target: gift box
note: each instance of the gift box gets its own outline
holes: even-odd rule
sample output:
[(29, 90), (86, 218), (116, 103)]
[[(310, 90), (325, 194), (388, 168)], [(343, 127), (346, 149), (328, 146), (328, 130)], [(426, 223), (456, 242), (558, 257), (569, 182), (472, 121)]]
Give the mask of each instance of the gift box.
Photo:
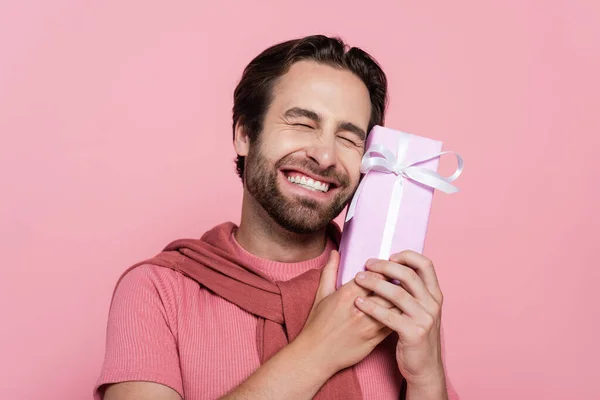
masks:
[[(340, 245), (340, 262), (337, 285), (338, 287), (353, 279), (358, 272), (365, 270), (365, 262), (370, 258), (389, 259), (390, 255), (405, 250), (412, 250), (422, 254), (426, 235), (433, 193), (436, 188), (447, 193), (454, 193), (459, 190), (451, 184), (461, 173), (463, 168), (462, 158), (454, 152), (441, 152), (443, 142), (376, 125), (369, 134), (360, 169), (363, 174), (361, 181), (348, 207)], [(454, 154), (458, 161), (456, 171), (448, 178), (437, 173), (439, 158), (445, 154)]]

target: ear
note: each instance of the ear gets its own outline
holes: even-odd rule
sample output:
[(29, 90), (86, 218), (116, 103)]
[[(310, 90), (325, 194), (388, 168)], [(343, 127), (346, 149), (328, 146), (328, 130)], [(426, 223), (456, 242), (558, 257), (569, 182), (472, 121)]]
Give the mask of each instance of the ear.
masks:
[(249, 151), (250, 143), (250, 139), (246, 133), (244, 128), (239, 121), (236, 125), (234, 139), (234, 146), (236, 153), (240, 156), (247, 156)]

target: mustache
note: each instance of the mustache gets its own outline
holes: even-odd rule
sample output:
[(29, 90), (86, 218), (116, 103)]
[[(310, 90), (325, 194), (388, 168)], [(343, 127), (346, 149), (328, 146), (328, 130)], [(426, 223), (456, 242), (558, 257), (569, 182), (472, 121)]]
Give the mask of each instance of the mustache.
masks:
[(304, 158), (300, 159), (291, 157), (285, 157), (276, 162), (275, 167), (279, 169), (286, 167), (299, 167), (308, 171), (317, 177), (328, 178), (333, 180), (338, 183), (339, 186), (347, 186), (350, 184), (350, 180), (348, 176), (337, 171), (334, 165), (325, 169), (320, 168), (316, 162), (310, 159)]

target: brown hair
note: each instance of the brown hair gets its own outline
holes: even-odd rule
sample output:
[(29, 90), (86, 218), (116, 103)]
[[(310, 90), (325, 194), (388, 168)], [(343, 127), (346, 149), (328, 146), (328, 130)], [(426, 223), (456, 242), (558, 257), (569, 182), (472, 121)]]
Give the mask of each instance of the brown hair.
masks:
[[(385, 111), (387, 103), (387, 77), (377, 62), (366, 52), (356, 47), (349, 48), (340, 38), (321, 35), (314, 35), (298, 39), (286, 41), (275, 45), (265, 50), (252, 60), (245, 69), (241, 78), (234, 92), (233, 121), (234, 139), (236, 126), (239, 122), (249, 137), (251, 143), (255, 141), (262, 129), (264, 117), (271, 102), (272, 88), (277, 79), (286, 73), (294, 62), (302, 60), (310, 60), (351, 71), (363, 81), (369, 91), (371, 103), (371, 116), (368, 131), (375, 125), (383, 125)], [(238, 175), (243, 180), (245, 156), (238, 156), (236, 160), (236, 167)]]

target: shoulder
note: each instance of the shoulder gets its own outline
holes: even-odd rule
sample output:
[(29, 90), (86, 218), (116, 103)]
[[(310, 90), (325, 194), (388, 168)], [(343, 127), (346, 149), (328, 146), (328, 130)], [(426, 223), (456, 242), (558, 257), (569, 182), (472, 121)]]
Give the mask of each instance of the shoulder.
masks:
[(123, 272), (117, 284), (116, 289), (118, 290), (123, 287), (153, 287), (159, 290), (164, 290), (176, 288), (182, 281), (182, 274), (172, 269), (156, 265), (146, 263), (128, 269)]
[(124, 271), (116, 284), (110, 308), (110, 315), (116, 315), (125, 314), (130, 316), (153, 313), (161, 314), (165, 320), (171, 324), (175, 323), (177, 316), (180, 312), (182, 299), (192, 290), (201, 290), (198, 284), (177, 271), (169, 268), (151, 264), (142, 264)]
[(113, 297), (111, 309), (116, 308), (126, 308), (131, 309), (142, 308), (146, 310), (153, 306), (165, 309), (170, 317), (191, 312), (195, 312), (219, 302), (220, 298), (199, 283), (176, 270), (166, 267), (150, 264), (141, 264), (125, 271), (121, 276), (116, 285)]
[(123, 272), (115, 287), (115, 296), (121, 296), (129, 293), (137, 295), (157, 295), (164, 296), (173, 295), (177, 293), (183, 283), (183, 275), (178, 272), (168, 268), (150, 264), (143, 264), (138, 266), (131, 268)]
[(204, 288), (199, 283), (188, 277), (176, 270), (167, 267), (146, 263), (128, 269), (123, 272), (116, 284), (115, 289), (114, 296), (122, 296), (128, 293), (137, 296), (158, 296), (167, 301), (174, 301), (178, 298), (191, 291), (195, 292)]

